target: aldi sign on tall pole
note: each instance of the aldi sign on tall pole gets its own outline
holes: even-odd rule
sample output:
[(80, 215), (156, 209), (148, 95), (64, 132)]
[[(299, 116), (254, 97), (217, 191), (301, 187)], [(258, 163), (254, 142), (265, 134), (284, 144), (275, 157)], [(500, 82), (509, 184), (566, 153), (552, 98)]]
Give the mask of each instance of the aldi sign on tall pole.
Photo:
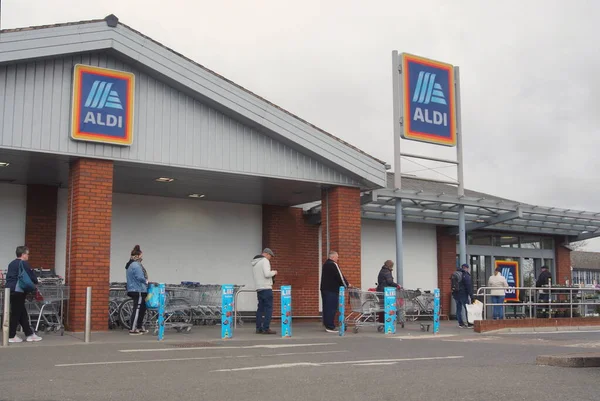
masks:
[[(459, 67), (410, 54), (392, 51), (394, 143), (394, 187), (398, 193), (395, 198), (395, 216), (396, 224), (397, 282), (403, 285), (402, 197), (400, 192), (402, 182), (401, 157), (417, 158), (457, 165), (457, 181), (429, 179), (425, 180), (449, 184), (457, 186), (458, 197), (464, 196), (460, 96), (460, 78)], [(456, 160), (448, 160), (426, 155), (402, 154), (401, 149), (401, 139), (403, 139), (456, 148)], [(459, 219), (459, 247), (460, 263), (466, 263), (466, 230), (464, 206), (458, 207)]]
[(404, 53), (401, 56), (401, 62), (403, 86), (403, 124), (401, 135), (404, 139), (413, 140), (448, 146), (456, 146), (456, 108), (454, 82), (454, 69), (452, 65)]

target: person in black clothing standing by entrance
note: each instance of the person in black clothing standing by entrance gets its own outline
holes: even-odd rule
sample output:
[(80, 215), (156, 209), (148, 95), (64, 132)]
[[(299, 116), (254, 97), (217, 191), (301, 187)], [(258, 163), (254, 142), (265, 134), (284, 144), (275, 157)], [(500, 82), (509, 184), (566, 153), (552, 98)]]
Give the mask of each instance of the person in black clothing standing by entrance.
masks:
[[(540, 288), (544, 286), (548, 286), (551, 284), (552, 276), (548, 269), (545, 265), (541, 267), (541, 272), (536, 281), (536, 288)], [(549, 303), (549, 293), (545, 290), (540, 290), (539, 293), (538, 302), (543, 303)], [(548, 305), (541, 305), (539, 309), (544, 309), (548, 308)]]
[(339, 256), (337, 252), (331, 251), (328, 256), (327, 260), (322, 267), (321, 283), (320, 288), (323, 307), (323, 323), (327, 332), (336, 333), (334, 321), (335, 315), (338, 307), (339, 293), (340, 286), (349, 287), (350, 285), (342, 273), (337, 263)]

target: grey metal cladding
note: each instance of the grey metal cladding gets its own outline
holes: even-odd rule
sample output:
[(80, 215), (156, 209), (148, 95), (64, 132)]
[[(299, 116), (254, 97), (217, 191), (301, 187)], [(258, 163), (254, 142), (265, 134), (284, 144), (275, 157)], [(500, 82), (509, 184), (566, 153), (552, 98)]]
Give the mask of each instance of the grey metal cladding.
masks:
[[(159, 43), (120, 23), (116, 28), (109, 28), (104, 21), (87, 23), (5, 33), (0, 38), (0, 64), (47, 57), (105, 50), (112, 50), (136, 64), (140, 63), (157, 75), (163, 77), (176, 88), (190, 90), (195, 98), (220, 110), (249, 126), (261, 127), (272, 137), (309, 157), (303, 164), (319, 162), (338, 170), (337, 175), (345, 175), (360, 182), (362, 187), (374, 188), (385, 187), (385, 170), (384, 163), (314, 126), (196, 63), (167, 48)], [(320, 168), (317, 164), (309, 169)]]
[[(262, 133), (239, 122), (115, 58), (106, 54), (86, 54), (32, 62), (0, 66), (0, 147), (34, 150), (69, 155), (87, 156), (165, 165), (311, 181), (320, 183), (359, 186), (359, 182), (312, 158)], [(72, 91), (72, 69), (78, 63), (132, 72), (136, 75), (135, 101), (134, 142), (131, 148), (75, 141), (70, 138), (70, 110)]]

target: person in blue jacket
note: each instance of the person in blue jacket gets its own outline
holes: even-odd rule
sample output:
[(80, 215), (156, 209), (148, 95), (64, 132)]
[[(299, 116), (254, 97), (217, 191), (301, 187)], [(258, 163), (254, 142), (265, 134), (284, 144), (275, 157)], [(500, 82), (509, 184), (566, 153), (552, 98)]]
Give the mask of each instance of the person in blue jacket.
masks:
[(40, 341), (43, 339), (36, 335), (31, 328), (29, 322), (29, 317), (25, 307), (26, 295), (24, 291), (20, 287), (18, 281), (19, 273), (21, 266), (29, 276), (34, 284), (39, 284), (35, 274), (28, 263), (29, 255), (29, 249), (25, 246), (17, 246), (16, 253), (17, 258), (11, 262), (8, 266), (6, 278), (6, 287), (10, 289), (10, 302), (11, 308), (9, 330), (9, 343), (20, 343), (24, 341), (16, 335), (17, 327), (20, 324), (26, 337), (26, 342), (35, 342)]
[(145, 300), (147, 295), (148, 277), (147, 273), (142, 264), (142, 252), (139, 245), (136, 245), (131, 252), (131, 256), (125, 267), (126, 271), (127, 285), (128, 296), (133, 299), (133, 309), (130, 324), (129, 335), (141, 335), (146, 333), (147, 331), (143, 326), (144, 319), (146, 311), (146, 305)]

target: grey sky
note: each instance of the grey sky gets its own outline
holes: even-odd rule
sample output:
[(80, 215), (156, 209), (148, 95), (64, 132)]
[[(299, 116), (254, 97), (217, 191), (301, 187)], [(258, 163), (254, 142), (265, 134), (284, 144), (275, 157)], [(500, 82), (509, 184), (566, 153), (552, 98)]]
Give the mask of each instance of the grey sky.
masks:
[[(166, 1), (110, 0), (3, 0), (1, 26), (7, 28), (100, 18), (114, 12), (121, 21), (371, 154), (393, 164), (391, 73), (391, 50), (400, 50), (461, 66), (462, 113), (464, 138), (465, 183), (468, 188), (534, 204), (600, 212), (596, 148), (600, 147), (598, 106), (600, 102), (600, 55), (597, 39), (600, 35), (600, 2), (591, 0), (563, 1), (538, 0), (468, 1), (380, 1), (375, 2), (339, 0), (291, 2), (279, 0), (225, 1), (177, 0)], [(403, 151), (452, 158), (455, 150), (403, 141)], [(403, 162), (403, 173), (423, 169), (411, 162)], [(440, 172), (455, 177), (455, 168), (443, 168)], [(589, 249), (600, 250), (600, 241), (590, 242)], [(442, 178), (443, 176), (420, 171), (419, 175)], [(421, 162), (429, 167), (441, 165)]]

